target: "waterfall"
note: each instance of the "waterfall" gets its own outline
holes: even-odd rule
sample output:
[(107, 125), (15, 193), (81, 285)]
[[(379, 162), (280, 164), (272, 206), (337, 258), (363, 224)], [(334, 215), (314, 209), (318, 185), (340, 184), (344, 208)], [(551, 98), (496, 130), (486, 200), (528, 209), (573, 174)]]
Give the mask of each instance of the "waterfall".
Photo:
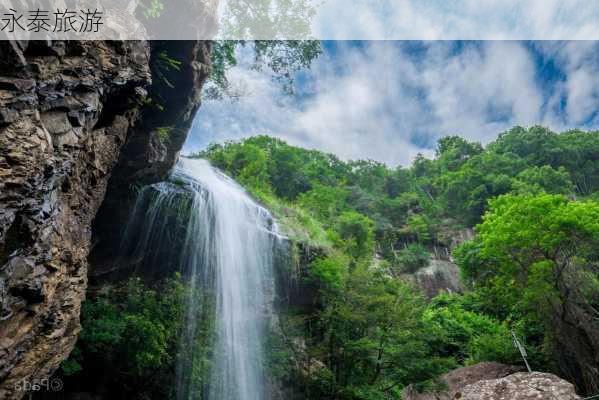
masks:
[[(181, 349), (177, 366), (177, 398), (181, 400), (194, 399), (226, 400), (264, 400), (269, 398), (265, 376), (263, 344), (271, 320), (274, 294), (273, 253), (278, 240), (276, 225), (269, 212), (252, 200), (242, 187), (213, 167), (206, 160), (181, 158), (168, 181), (146, 187), (140, 194), (123, 242), (123, 253), (147, 271), (155, 271), (166, 265), (177, 264), (191, 286), (185, 329), (181, 339)], [(197, 336), (211, 330), (211, 346), (197, 346)]]

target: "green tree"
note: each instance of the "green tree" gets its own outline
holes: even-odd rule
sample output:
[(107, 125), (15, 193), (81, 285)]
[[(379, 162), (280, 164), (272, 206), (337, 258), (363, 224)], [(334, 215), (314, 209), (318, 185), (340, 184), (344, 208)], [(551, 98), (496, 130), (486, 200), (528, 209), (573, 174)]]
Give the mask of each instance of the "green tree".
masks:
[(537, 196), (525, 195), (505, 195), (491, 201), (491, 209), (485, 216), (482, 224), (477, 226), (477, 237), (473, 242), (462, 245), (455, 254), (465, 276), (479, 283), (486, 283), (492, 286), (497, 284), (511, 286), (520, 291), (521, 295), (513, 297), (510, 291), (505, 292), (506, 298), (502, 299), (502, 304), (515, 305), (523, 301), (532, 302), (543, 309), (551, 305), (556, 305), (564, 301), (563, 294), (569, 272), (585, 261), (595, 259), (599, 242), (599, 205), (591, 201), (571, 201), (562, 196), (542, 194)]
[(578, 130), (573, 130), (558, 134), (540, 126), (535, 126), (528, 129), (520, 127), (516, 127), (500, 135), (494, 143), (490, 144), (488, 149), (499, 154), (516, 155), (525, 160), (528, 164), (540, 167), (547, 165), (557, 169), (562, 165), (569, 173), (578, 193), (584, 195), (588, 195), (599, 189), (599, 161), (594, 155), (599, 152), (599, 135), (597, 131), (586, 132)]
[(437, 163), (442, 170), (453, 171), (457, 169), (472, 157), (483, 152), (483, 149), (480, 143), (471, 143), (458, 136), (449, 136), (439, 139), (437, 144), (436, 155)]
[(430, 356), (425, 345), (421, 319), (424, 306), (423, 300), (411, 287), (384, 274), (370, 272), (359, 268), (347, 278), (342, 289), (336, 291), (334, 296), (327, 298), (327, 305), (319, 317), (324, 334), (317, 346), (321, 353), (320, 357), (326, 361), (326, 368), (313, 375), (321, 392), (314, 398), (363, 399), (399, 398), (404, 387), (410, 383), (425, 382), (454, 365), (450, 360)]
[(315, 216), (323, 221), (329, 221), (340, 213), (345, 207), (346, 201), (348, 194), (344, 188), (327, 186), (316, 184), (312, 189), (299, 195), (298, 202), (304, 208), (311, 211)]
[(500, 134), (496, 141), (489, 145), (489, 150), (498, 154), (511, 155), (515, 155), (526, 160), (530, 164), (539, 166), (546, 165), (550, 165), (556, 167), (561, 157), (560, 154), (559, 136), (547, 128), (539, 126), (535, 126), (528, 129), (518, 126)]
[(270, 157), (271, 167), (270, 165), (271, 180), (275, 193), (279, 196), (291, 200), (296, 199), (298, 195), (311, 189), (311, 186), (308, 177), (303, 173), (301, 153), (291, 147), (286, 145), (282, 145), (271, 149)]
[(397, 252), (396, 259), (397, 263), (399, 264), (400, 272), (405, 273), (414, 273), (419, 269), (426, 266), (430, 258), (430, 254), (422, 244), (418, 243), (410, 243)]
[(191, 352), (204, 355), (196, 358), (193, 368), (199, 372), (194, 375), (197, 380), (205, 379), (208, 371), (207, 354), (209, 348), (211, 319), (209, 310), (196, 317), (201, 321), (200, 328), (204, 333), (191, 348), (181, 348), (180, 341), (183, 334), (187, 300), (190, 292), (178, 277), (164, 281), (159, 287), (151, 288), (137, 278), (132, 278), (124, 285), (106, 288), (100, 294), (85, 301), (82, 306), (81, 319), (83, 327), (75, 350), (63, 365), (62, 370), (77, 386), (86, 381), (90, 388), (114, 395), (125, 394), (134, 398), (173, 398), (174, 367), (177, 358), (190, 356)]
[(596, 389), (599, 377), (590, 365), (598, 361), (591, 338), (599, 334), (596, 326), (585, 322), (599, 303), (599, 265), (599, 204), (592, 201), (574, 201), (560, 195), (505, 195), (491, 201), (490, 209), (477, 229), (478, 234), (473, 243), (463, 245), (456, 253), (456, 258), (466, 277), (475, 282), (486, 303), (486, 309), (510, 320), (516, 325), (519, 321), (532, 321), (537, 326), (542, 325), (544, 330), (534, 332), (537, 337), (524, 338), (536, 341), (536, 352), (546, 352), (547, 357), (574, 357), (575, 363), (558, 363), (558, 369), (588, 391)]
[(348, 211), (341, 214), (337, 221), (336, 229), (344, 243), (340, 245), (356, 260), (372, 257), (374, 250), (374, 224), (369, 218), (359, 213), (352, 211)]
[(432, 351), (442, 356), (449, 356), (455, 358), (458, 363), (474, 363), (484, 361), (497, 361), (511, 364), (520, 362), (519, 354), (513, 345), (511, 335), (506, 325), (493, 318), (470, 309), (464, 300), (464, 296), (452, 295), (439, 295), (431, 301), (423, 316), (423, 320), (426, 328), (428, 344)]
[(538, 194), (543, 192), (551, 194), (570, 194), (574, 193), (575, 188), (570, 178), (570, 175), (564, 167), (560, 166), (557, 170), (548, 165), (540, 167), (534, 166), (524, 170), (517, 175), (512, 186), (514, 191), (521, 194)]
[(231, 0), (226, 2), (221, 20), (220, 33), (225, 37), (251, 38), (262, 39), (290, 38), (309, 38), (311, 34), (311, 22), (316, 12), (316, 4), (308, 0)]
[(376, 161), (370, 160), (359, 160), (357, 161), (352, 161), (348, 164), (351, 169), (351, 172), (349, 177), (350, 183), (358, 186), (369, 193), (383, 193), (389, 176), (390, 172), (386, 165)]
[(266, 154), (263, 150), (256, 146), (251, 144), (246, 143), (239, 146), (233, 156), (231, 163), (231, 168), (234, 172), (239, 182), (255, 190), (263, 190), (270, 191), (267, 158)]
[(349, 264), (349, 259), (341, 253), (335, 253), (323, 258), (319, 258), (313, 261), (310, 265), (310, 274), (319, 284), (324, 285), (325, 289), (330, 290), (339, 289), (343, 283), (347, 272), (347, 267)]
[(431, 241), (431, 229), (430, 224), (425, 215), (421, 214), (410, 214), (402, 231), (411, 239), (422, 243), (426, 243)]
[(237, 40), (227, 40), (223, 41), (213, 41), (211, 55), (212, 70), (206, 90), (207, 97), (213, 99), (221, 99), (225, 97), (234, 97), (238, 95), (233, 92), (227, 75), (227, 71), (238, 64), (237, 53), (241, 48), (248, 48), (253, 51), (254, 57), (252, 68), (260, 70), (267, 69), (271, 73), (274, 80), (280, 83), (284, 92), (290, 94), (294, 93), (294, 77), (296, 72), (305, 69), (309, 69), (312, 63), (322, 52), (320, 41), (310, 40), (257, 40), (253, 41)]
[(596, 251), (599, 238), (599, 205), (590, 201), (570, 201), (562, 196), (556, 195), (522, 196), (506, 195), (491, 201), (491, 211), (485, 216), (482, 224), (477, 227), (482, 257), (493, 261), (492, 266), (500, 272), (511, 274), (520, 284), (540, 264), (552, 268), (555, 284), (563, 276), (566, 269), (572, 267), (576, 257), (588, 257)]
[(472, 157), (458, 170), (441, 175), (437, 183), (440, 187), (441, 194), (440, 199), (442, 206), (446, 213), (459, 218), (469, 226), (478, 222), (486, 209), (488, 200), (499, 195), (507, 193), (512, 189), (512, 177), (521, 171), (525, 165), (523, 161), (517, 158), (486, 152)]

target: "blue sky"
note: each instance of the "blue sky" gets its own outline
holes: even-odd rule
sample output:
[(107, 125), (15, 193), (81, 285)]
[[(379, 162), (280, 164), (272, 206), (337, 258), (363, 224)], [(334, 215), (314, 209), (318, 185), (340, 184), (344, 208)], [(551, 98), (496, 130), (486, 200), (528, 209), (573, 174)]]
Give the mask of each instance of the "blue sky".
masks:
[(253, 70), (245, 60), (249, 55), (240, 53), (241, 64), (230, 71), (229, 78), (241, 96), (237, 101), (206, 101), (198, 113), (184, 151), (196, 151), (211, 143), (263, 134), (280, 137), (292, 144), (331, 152), (345, 159), (370, 158), (392, 165), (408, 164), (417, 153), (432, 154), (436, 141), (441, 137), (455, 134), (484, 143), (491, 141), (500, 133), (513, 126), (542, 124), (558, 131), (574, 128), (599, 129), (599, 42), (587, 41), (357, 41), (324, 42), (324, 52), (310, 70), (297, 73), (297, 93), (293, 96), (285, 95), (267, 72)]

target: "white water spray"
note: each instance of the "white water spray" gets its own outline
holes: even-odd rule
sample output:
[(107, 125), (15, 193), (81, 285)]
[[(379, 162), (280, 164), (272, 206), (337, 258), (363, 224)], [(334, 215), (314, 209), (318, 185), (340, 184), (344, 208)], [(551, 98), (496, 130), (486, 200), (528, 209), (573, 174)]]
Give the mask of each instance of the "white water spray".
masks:
[(212, 400), (263, 400), (267, 398), (264, 379), (263, 340), (272, 311), (273, 293), (273, 275), (272, 268), (273, 258), (274, 222), (268, 211), (255, 203), (239, 185), (215, 169), (205, 160), (181, 159), (173, 176), (182, 179), (190, 179), (204, 189), (197, 194), (206, 199), (192, 210), (211, 226), (197, 226), (199, 230), (210, 229), (209, 233), (189, 232), (207, 238), (209, 242), (208, 250), (202, 253), (212, 264), (215, 273), (216, 313), (216, 340), (208, 398)]
[[(191, 290), (176, 371), (176, 395), (178, 400), (206, 399), (213, 400), (269, 400), (269, 392), (265, 378), (264, 341), (271, 320), (274, 294), (273, 254), (279, 240), (275, 223), (269, 212), (254, 201), (242, 187), (210, 165), (207, 160), (181, 158), (168, 181), (146, 187), (140, 194), (125, 236), (123, 251), (134, 266), (159, 275), (164, 266), (180, 270), (188, 280)], [(205, 341), (198, 345), (198, 338)]]

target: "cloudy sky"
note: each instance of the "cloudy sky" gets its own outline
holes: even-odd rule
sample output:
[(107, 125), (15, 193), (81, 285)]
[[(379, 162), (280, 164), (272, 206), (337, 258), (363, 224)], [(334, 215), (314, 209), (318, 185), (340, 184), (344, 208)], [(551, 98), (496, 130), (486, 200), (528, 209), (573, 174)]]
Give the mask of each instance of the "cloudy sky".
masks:
[(308, 72), (299, 73), (296, 79), (297, 93), (293, 96), (286, 95), (268, 73), (253, 70), (244, 62), (230, 71), (229, 78), (244, 95), (238, 100), (206, 101), (200, 109), (184, 150), (188, 152), (200, 150), (208, 144), (260, 134), (268, 134), (282, 138), (292, 144), (331, 152), (345, 159), (370, 158), (392, 165), (409, 163), (417, 153), (431, 154), (438, 138), (455, 134), (484, 143), (491, 141), (501, 132), (515, 125), (543, 124), (559, 132), (570, 128), (599, 129), (599, 42), (589, 41), (554, 42), (506, 41), (431, 41), (427, 42), (407, 41), (324, 42), (324, 52)]
[(320, 6), (315, 8), (316, 15), (312, 22), (312, 33), (320, 39), (466, 39), (599, 39), (599, 2), (591, 0), (403, 0), (312, 0)]

